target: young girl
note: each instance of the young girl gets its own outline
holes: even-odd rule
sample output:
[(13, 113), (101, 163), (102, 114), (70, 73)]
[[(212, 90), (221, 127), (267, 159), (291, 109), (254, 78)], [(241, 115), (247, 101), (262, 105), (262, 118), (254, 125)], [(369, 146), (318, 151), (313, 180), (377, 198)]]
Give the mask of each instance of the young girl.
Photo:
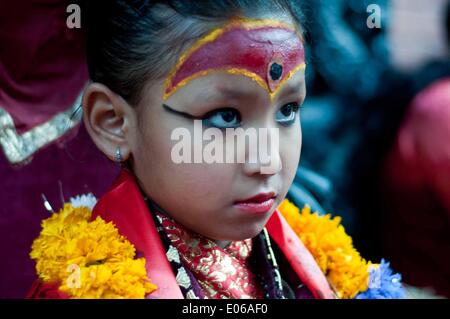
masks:
[[(30, 292), (30, 297), (116, 298), (349, 298), (369, 296), (395, 297), (400, 295), (398, 277), (392, 276), (384, 263), (371, 268), (351, 246), (351, 240), (336, 220), (311, 214), (306, 207), (301, 214), (295, 206), (284, 200), (298, 168), (302, 138), (299, 109), (305, 98), (305, 55), (298, 8), (287, 1), (117, 1), (90, 1), (81, 13), (86, 17), (88, 66), (92, 82), (86, 89), (83, 101), (84, 124), (97, 147), (112, 160), (123, 164), (122, 172), (110, 190), (100, 198), (90, 213), (95, 200), (88, 197), (77, 198), (43, 223), (42, 235), (34, 242), (31, 257), (36, 259), (39, 278)], [(261, 159), (259, 147), (254, 161), (250, 143), (229, 144), (225, 134), (254, 128), (261, 147), (261, 129), (276, 133), (271, 141), (269, 168)], [(207, 140), (195, 140), (180, 150), (180, 131), (186, 137), (198, 136), (198, 124)], [(229, 161), (211, 161), (206, 154), (218, 159), (216, 152), (222, 153)], [(381, 275), (376, 285), (370, 288), (371, 273)], [(200, 146), (204, 148), (199, 158), (196, 148)]]

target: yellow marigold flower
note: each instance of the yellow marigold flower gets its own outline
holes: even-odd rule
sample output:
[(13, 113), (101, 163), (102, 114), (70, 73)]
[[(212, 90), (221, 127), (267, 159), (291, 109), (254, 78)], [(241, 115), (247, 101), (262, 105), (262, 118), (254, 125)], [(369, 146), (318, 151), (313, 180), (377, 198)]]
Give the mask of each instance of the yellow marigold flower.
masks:
[(156, 286), (149, 281), (146, 271), (144, 258), (135, 259), (135, 248), (126, 238), (120, 235), (117, 229), (111, 222), (107, 223), (99, 217), (91, 221), (91, 210), (85, 206), (74, 207), (70, 204), (65, 204), (61, 210), (42, 222), (42, 230), (40, 235), (33, 243), (30, 257), (36, 260), (36, 268), (39, 278), (45, 282), (59, 282), (60, 290), (68, 294), (73, 298), (141, 298), (155, 290)]
[(311, 213), (311, 209), (307, 204), (301, 211), (293, 204), (289, 200), (284, 200), (278, 208), (278, 209), (314, 257), (320, 268), (326, 276), (330, 284), (340, 298), (353, 298), (360, 292), (366, 291), (368, 287), (369, 273), (368, 268), (370, 264), (363, 259), (353, 246), (351, 237), (347, 235), (339, 217), (332, 218), (330, 215), (321, 216), (317, 213)]

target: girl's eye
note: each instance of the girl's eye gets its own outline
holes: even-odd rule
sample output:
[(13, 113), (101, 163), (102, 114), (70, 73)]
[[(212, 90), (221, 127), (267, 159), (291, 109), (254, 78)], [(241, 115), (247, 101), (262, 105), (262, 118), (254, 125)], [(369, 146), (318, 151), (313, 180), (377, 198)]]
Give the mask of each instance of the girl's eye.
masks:
[(298, 102), (293, 102), (284, 105), (277, 111), (276, 116), (276, 121), (279, 123), (284, 126), (288, 126), (292, 125), (295, 121), (297, 112), (298, 112), (300, 106)]
[(207, 114), (203, 119), (203, 125), (211, 127), (222, 128), (235, 128), (241, 125), (241, 117), (238, 111), (234, 109), (230, 108), (225, 109), (221, 109), (213, 111)]

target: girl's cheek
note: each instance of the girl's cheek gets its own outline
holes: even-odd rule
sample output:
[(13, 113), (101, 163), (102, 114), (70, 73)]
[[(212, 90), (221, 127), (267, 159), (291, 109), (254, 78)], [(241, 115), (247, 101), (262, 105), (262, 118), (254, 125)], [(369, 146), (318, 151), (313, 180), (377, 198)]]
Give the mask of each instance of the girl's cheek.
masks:
[(300, 128), (291, 132), (286, 136), (281, 138), (280, 145), (281, 154), (283, 166), (283, 177), (290, 180), (294, 177), (298, 167), (300, 159), (301, 153), (302, 137), (302, 133)]
[(209, 193), (213, 196), (217, 192), (221, 193), (226, 191), (231, 187), (230, 185), (233, 179), (234, 173), (233, 164), (211, 164), (203, 163), (201, 164), (186, 164), (184, 169), (185, 173), (191, 180), (194, 185), (190, 185), (196, 190), (199, 190), (203, 193)]

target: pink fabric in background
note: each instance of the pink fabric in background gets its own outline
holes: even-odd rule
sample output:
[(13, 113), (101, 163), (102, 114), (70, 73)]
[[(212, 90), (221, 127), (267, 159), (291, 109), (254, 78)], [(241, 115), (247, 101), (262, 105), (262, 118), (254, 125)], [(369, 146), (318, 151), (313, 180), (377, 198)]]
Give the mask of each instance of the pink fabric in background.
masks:
[(53, 0), (22, 0), (20, 1), (2, 1), (0, 5), (0, 107), (6, 110), (13, 118), (17, 131), (21, 134), (36, 126), (45, 122), (58, 113), (70, 108), (83, 88), (88, 78), (85, 56), (85, 50), (83, 36), (83, 29), (69, 29), (66, 25), (66, 20), (69, 15), (65, 10), (71, 1)]
[(419, 286), (432, 286), (440, 293), (450, 297), (450, 141), (450, 77), (434, 83), (415, 98), (399, 131), (395, 145), (387, 160), (385, 171), (384, 192), (386, 196), (384, 224), (386, 228), (384, 247), (389, 254), (388, 258), (393, 262), (393, 267), (402, 273), (406, 282)]
[[(66, 8), (72, 1), (56, 0), (0, 1), (0, 107), (7, 111), (12, 117), (19, 134), (47, 121), (56, 114), (72, 107), (74, 102), (88, 79), (85, 57), (83, 35), (82, 29), (68, 29), (66, 25), (67, 13)], [(97, 196), (103, 193), (114, 179), (118, 171), (118, 167), (111, 163), (98, 151), (83, 128), (80, 132), (61, 149), (55, 142), (36, 153), (32, 162), (26, 166), (13, 168), (0, 150), (0, 254), (0, 298), (23, 298), (36, 276), (33, 263), (28, 256), (33, 239), (39, 234), (41, 220), (49, 216), (43, 205), (41, 193), (45, 194), (56, 210), (61, 206), (59, 182), (61, 182), (65, 199), (78, 194), (91, 191)], [(67, 135), (58, 142), (68, 139)], [(77, 132), (71, 132), (70, 137)]]
[(119, 172), (119, 167), (110, 161), (99, 152), (82, 126), (77, 136), (66, 144), (66, 148), (60, 148), (55, 143), (38, 153), (30, 164), (19, 169), (13, 169), (0, 152), (0, 180), (2, 184), (0, 194), (0, 250), (1, 254), (0, 269), (0, 298), (24, 298), (36, 277), (34, 262), (28, 257), (33, 239), (39, 235), (41, 219), (48, 218), (49, 214), (44, 208), (41, 193), (45, 194), (54, 209), (59, 209), (61, 205), (59, 181), (62, 185), (65, 200), (72, 196), (82, 193), (93, 192), (97, 197), (104, 193), (111, 184)]

